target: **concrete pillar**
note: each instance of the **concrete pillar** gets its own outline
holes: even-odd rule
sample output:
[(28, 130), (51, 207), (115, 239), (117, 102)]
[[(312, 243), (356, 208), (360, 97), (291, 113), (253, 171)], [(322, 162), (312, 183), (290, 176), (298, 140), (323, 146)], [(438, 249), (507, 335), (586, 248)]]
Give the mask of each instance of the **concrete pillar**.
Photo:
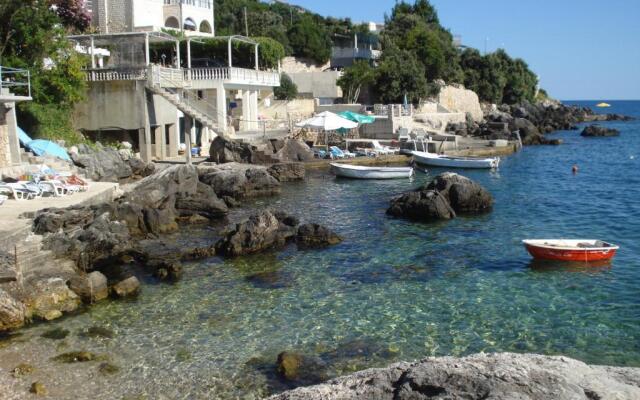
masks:
[(94, 69), (96, 68), (95, 57), (95, 45), (94, 38), (95, 37), (91, 36), (90, 43), (90, 48), (91, 64), (91, 68)]
[(191, 70), (192, 66), (191, 59), (191, 40), (189, 39), (187, 39), (187, 61), (188, 75), (188, 79), (191, 80)]
[(216, 100), (217, 118), (217, 122), (218, 126), (223, 133), (224, 134), (227, 130), (227, 112), (226, 95), (226, 91), (223, 84), (219, 84), (216, 89)]
[[(147, 32), (145, 35), (145, 64), (147, 67), (150, 63), (150, 58), (149, 39), (149, 35)], [(92, 45), (92, 50), (93, 48), (93, 43)]]
[[(15, 110), (16, 103), (5, 103), (6, 111), (6, 121), (8, 134), (9, 148), (9, 152), (11, 164), (18, 165), (22, 163), (21, 156), (20, 147), (18, 135), (17, 130), (18, 128)], [(3, 109), (1, 112), (5, 112)]]
[(255, 47), (255, 70), (259, 70), (259, 44), (256, 44)]
[(228, 67), (231, 68), (232, 66), (232, 46), (231, 42), (232, 40), (230, 37), (228, 40)]
[(250, 95), (250, 91), (246, 90), (241, 91), (242, 103), (242, 120), (241, 129), (246, 131), (251, 129), (251, 120), (252, 122), (250, 107), (250, 101), (251, 103)]
[(251, 125), (251, 130), (255, 130), (259, 129), (258, 114), (258, 90), (251, 90), (249, 97), (250, 100), (249, 105), (249, 110)]
[(179, 141), (179, 134), (178, 129), (179, 125), (179, 121), (175, 122), (177, 123), (171, 124), (167, 124), (166, 129), (168, 137), (168, 146), (167, 153), (168, 157), (178, 157)]
[(185, 155), (187, 164), (189, 165), (192, 163), (191, 150), (191, 136), (192, 126), (194, 125), (194, 121), (189, 116), (185, 115), (184, 118), (185, 137), (186, 151)]
[(176, 43), (176, 47), (177, 65), (174, 67), (176, 68), (180, 68), (181, 63), (180, 50), (180, 43), (178, 40), (174, 43)]
[(160, 125), (153, 128), (155, 143), (154, 153), (156, 157), (160, 160), (164, 160), (167, 156), (166, 147), (166, 141), (165, 134), (164, 125)]
[(212, 132), (209, 128), (205, 127), (202, 128), (201, 139), (201, 155), (205, 157), (209, 155), (210, 146), (210, 142), (212, 139)]
[(152, 161), (151, 134), (151, 130), (149, 116), (147, 98), (147, 93), (145, 88), (143, 86), (142, 91), (141, 101), (143, 110), (143, 116), (144, 120), (143, 123), (143, 127), (139, 136), (139, 140), (140, 154), (143, 161), (148, 162)]

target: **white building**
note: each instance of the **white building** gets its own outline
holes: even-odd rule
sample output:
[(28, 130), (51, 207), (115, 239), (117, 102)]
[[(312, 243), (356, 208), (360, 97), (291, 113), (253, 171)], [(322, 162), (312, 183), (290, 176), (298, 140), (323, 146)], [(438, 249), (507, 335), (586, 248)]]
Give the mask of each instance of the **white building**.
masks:
[[(75, 114), (76, 128), (97, 139), (130, 141), (145, 160), (174, 158), (184, 144), (188, 149), (193, 142), (206, 153), (210, 142), (218, 135), (232, 140), (267, 131), (267, 121), (257, 114), (259, 101), (271, 95), (274, 87), (280, 86), (280, 72), (261, 69), (258, 42), (241, 36), (216, 37), (213, 30), (214, 12), (212, 0), (92, 0), (94, 24), (99, 34), (69, 36), (78, 51), (89, 56), (90, 62), (85, 69), (88, 83), (87, 100), (76, 105)], [(221, 41), (221, 54), (214, 54), (202, 47), (203, 41)], [(185, 30), (185, 37), (178, 38), (162, 31), (168, 28)], [(236, 42), (247, 52), (237, 61), (238, 54), (233, 51)]]
[(158, 31), (164, 28), (198, 32), (202, 34), (214, 34), (214, 9), (213, 0), (92, 0), (86, 4), (91, 6), (93, 20), (93, 24), (100, 33), (112, 33), (142, 31)]

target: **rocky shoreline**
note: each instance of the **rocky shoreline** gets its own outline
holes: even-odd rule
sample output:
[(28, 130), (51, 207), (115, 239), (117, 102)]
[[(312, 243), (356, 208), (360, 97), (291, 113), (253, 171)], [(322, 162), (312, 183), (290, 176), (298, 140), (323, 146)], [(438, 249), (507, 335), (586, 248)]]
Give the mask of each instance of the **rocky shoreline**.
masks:
[[(120, 298), (134, 296), (140, 291), (140, 283), (132, 273), (138, 267), (152, 272), (160, 281), (173, 282), (179, 280), (182, 274), (182, 262), (218, 256), (232, 257), (275, 249), (295, 241), (299, 247), (317, 247), (339, 243), (341, 238), (328, 229), (316, 224), (302, 224), (297, 217), (281, 212), (261, 211), (240, 224), (228, 226), (222, 233), (222, 237), (204, 247), (186, 248), (167, 246), (162, 239), (164, 235), (180, 231), (181, 226), (224, 222), (229, 210), (244, 199), (278, 194), (282, 182), (304, 179), (305, 169), (301, 164), (285, 163), (275, 164), (269, 167), (231, 163), (218, 166), (198, 167), (181, 165), (160, 170), (135, 183), (115, 201), (87, 207), (79, 206), (63, 209), (46, 209), (37, 213), (33, 221), (32, 232), (42, 238), (43, 248), (52, 252), (55, 259), (53, 264), (66, 267), (46, 269), (20, 282), (0, 285), (0, 332), (14, 330), (34, 320), (51, 321), (79, 308), (82, 303), (90, 304), (112, 297)], [(99, 171), (100, 174), (115, 176), (109, 171)], [(91, 163), (98, 168), (101, 164)], [(69, 261), (75, 267), (69, 268)]]
[(556, 101), (549, 100), (536, 103), (525, 102), (514, 105), (502, 105), (497, 107), (483, 104), (484, 120), (480, 122), (475, 122), (469, 118), (466, 123), (456, 124), (451, 124), (446, 128), (447, 132), (463, 136), (469, 136), (483, 138), (492, 140), (512, 138), (512, 132), (519, 131), (523, 145), (562, 144), (559, 139), (549, 138), (544, 135), (560, 130), (578, 130), (577, 124), (612, 121), (632, 121), (632, 117), (616, 114), (597, 114), (587, 107), (568, 106)]
[(640, 398), (640, 368), (613, 367), (589, 365), (570, 358), (525, 354), (497, 353), (493, 354), (478, 354), (462, 358), (450, 357), (427, 358), (413, 363), (403, 362), (380, 369), (371, 369), (335, 379), (323, 384), (293, 390), (268, 398), (272, 400), (339, 400), (374, 399), (380, 400), (442, 399), (545, 400), (549, 399), (564, 400), (582, 400), (635, 399)]

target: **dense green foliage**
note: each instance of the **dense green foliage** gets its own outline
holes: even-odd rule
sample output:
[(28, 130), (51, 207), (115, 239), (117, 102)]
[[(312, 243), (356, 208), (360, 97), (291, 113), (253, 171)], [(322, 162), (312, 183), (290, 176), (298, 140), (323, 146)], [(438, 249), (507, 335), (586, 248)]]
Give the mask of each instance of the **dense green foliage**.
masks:
[[(63, 139), (74, 144), (82, 138), (72, 128), (71, 117), (74, 104), (82, 99), (85, 84), (81, 70), (82, 60), (65, 38), (66, 32), (75, 30), (75, 26), (66, 26), (47, 0), (11, 0), (0, 3), (0, 18), (3, 22), (0, 26), (0, 65), (30, 70), (33, 102), (19, 103), (18, 114), (21, 125), (35, 137)], [(68, 14), (68, 21), (75, 21)]]
[[(215, 0), (216, 12), (216, 35), (231, 35), (238, 34), (254, 37), (268, 37), (278, 41), (283, 45), (286, 54), (310, 58), (319, 63), (324, 63), (328, 61), (331, 55), (332, 37), (337, 34), (347, 35), (355, 32), (358, 27), (353, 25), (349, 19), (326, 18), (298, 7), (278, 2), (267, 3), (256, 0)], [(246, 26), (245, 23), (245, 7), (246, 9)]]
[(424, 67), (417, 59), (414, 53), (408, 50), (401, 49), (394, 46), (391, 46), (386, 48), (380, 61), (380, 64), (376, 72), (376, 82), (375, 89), (378, 99), (384, 103), (402, 103), (406, 97), (409, 102), (416, 104), (422, 99), (426, 97), (427, 91), (427, 80), (425, 76)]
[[(450, 83), (464, 83), (466, 87), (477, 92), (481, 100), (496, 103), (515, 103), (525, 100), (533, 100), (536, 94), (537, 78), (522, 59), (512, 59), (503, 49), (484, 56), (474, 49), (460, 50), (456, 48), (451, 33), (440, 25), (436, 10), (427, 0), (416, 0), (414, 4), (403, 2), (397, 3), (392, 10), (391, 16), (386, 18), (386, 25), (383, 37), (385, 52), (397, 48), (405, 52), (409, 64), (418, 63), (425, 79), (431, 81), (441, 79)], [(385, 82), (386, 79), (397, 79), (397, 74), (378, 75), (377, 87), (394, 87), (399, 83)], [(415, 86), (422, 78), (416, 76), (414, 84), (408, 86)], [(416, 96), (411, 96), (415, 101)]]
[[(206, 60), (213, 64), (207, 66), (226, 66), (228, 63), (228, 43), (226, 40), (214, 39), (198, 39), (200, 40), (191, 42), (191, 53), (195, 68), (204, 66), (197, 63)], [(259, 64), (260, 68), (265, 68), (274, 69), (278, 67), (278, 63), (285, 55), (285, 50), (281, 43), (274, 39), (266, 37), (254, 37), (252, 39), (259, 43)], [(255, 52), (253, 44), (235, 41), (232, 41), (232, 61), (234, 66), (252, 69), (255, 67)], [(153, 60), (158, 59), (158, 54), (171, 54), (173, 45), (169, 43), (162, 43), (151, 46), (151, 54)], [(181, 50), (182, 54), (186, 54), (186, 40), (181, 41)], [(186, 63), (185, 58), (181, 62)]]
[(343, 98), (346, 103), (353, 104), (357, 103), (359, 98), (362, 87), (374, 83), (376, 76), (375, 71), (367, 61), (362, 60), (357, 60), (351, 67), (346, 68), (342, 76), (338, 79), (337, 83), (341, 88), (343, 92)]
[(281, 79), (280, 86), (275, 88), (274, 89), (274, 95), (277, 100), (292, 100), (296, 98), (298, 94), (298, 90), (297, 86), (287, 74), (282, 74)]

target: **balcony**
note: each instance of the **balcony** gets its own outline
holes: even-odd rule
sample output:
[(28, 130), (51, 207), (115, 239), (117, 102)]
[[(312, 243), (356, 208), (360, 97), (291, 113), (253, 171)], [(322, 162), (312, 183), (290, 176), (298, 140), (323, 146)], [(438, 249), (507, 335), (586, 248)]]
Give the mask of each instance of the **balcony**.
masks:
[(27, 69), (18, 69), (0, 66), (0, 103), (7, 102), (28, 101), (32, 100), (31, 94), (30, 73)]
[(120, 81), (139, 81), (150, 80), (150, 85), (171, 88), (178, 88), (201, 89), (213, 88), (216, 84), (261, 86), (268, 87), (276, 87), (280, 85), (280, 76), (278, 72), (231, 67), (217, 68), (199, 68), (185, 69), (167, 68), (152, 64), (149, 68), (125, 69), (89, 69), (85, 70), (86, 81), (93, 82)]

